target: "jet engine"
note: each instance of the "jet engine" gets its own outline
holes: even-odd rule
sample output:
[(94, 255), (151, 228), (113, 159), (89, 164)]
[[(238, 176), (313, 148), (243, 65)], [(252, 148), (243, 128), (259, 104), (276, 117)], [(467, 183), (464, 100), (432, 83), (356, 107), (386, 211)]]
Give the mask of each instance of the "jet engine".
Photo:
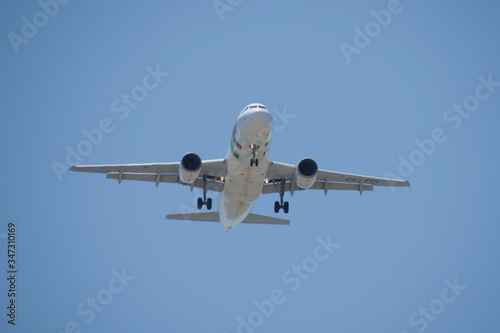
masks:
[(318, 167), (316, 162), (310, 158), (304, 158), (300, 160), (296, 168), (295, 177), (296, 183), (300, 189), (307, 189), (311, 187), (315, 183), (318, 171)]
[(190, 184), (194, 182), (198, 176), (200, 172), (202, 164), (202, 160), (197, 154), (193, 153), (186, 153), (182, 158), (179, 165), (179, 177), (181, 182), (186, 184)]

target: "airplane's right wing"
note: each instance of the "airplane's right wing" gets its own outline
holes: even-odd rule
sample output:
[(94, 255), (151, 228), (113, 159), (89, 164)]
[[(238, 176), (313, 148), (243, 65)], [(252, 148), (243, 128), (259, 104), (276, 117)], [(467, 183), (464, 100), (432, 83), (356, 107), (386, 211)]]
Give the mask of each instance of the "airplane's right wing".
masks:
[[(123, 180), (132, 180), (153, 182), (157, 185), (162, 182), (169, 183), (177, 183), (182, 184), (179, 179), (179, 168), (180, 162), (174, 162), (172, 163), (135, 164), (99, 165), (91, 165), (73, 166), (68, 170), (72, 171), (96, 173), (106, 173), (107, 179), (117, 179), (119, 184)], [(203, 188), (206, 180), (207, 189), (212, 191), (221, 192), (223, 188), (223, 184), (221, 177), (225, 176), (227, 167), (225, 159), (219, 159), (215, 160), (209, 160), (201, 161), (201, 169), (199, 175), (190, 186), (199, 188)]]

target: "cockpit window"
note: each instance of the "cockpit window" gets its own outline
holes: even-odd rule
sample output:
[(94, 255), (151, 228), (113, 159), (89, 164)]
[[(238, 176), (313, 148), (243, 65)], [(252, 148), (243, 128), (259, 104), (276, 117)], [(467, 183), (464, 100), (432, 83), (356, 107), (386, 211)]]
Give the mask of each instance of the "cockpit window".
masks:
[(263, 105), (250, 105), (246, 107), (241, 111), (241, 113), (240, 114), (244, 112), (249, 109), (253, 109), (258, 108), (266, 110), (268, 109)]

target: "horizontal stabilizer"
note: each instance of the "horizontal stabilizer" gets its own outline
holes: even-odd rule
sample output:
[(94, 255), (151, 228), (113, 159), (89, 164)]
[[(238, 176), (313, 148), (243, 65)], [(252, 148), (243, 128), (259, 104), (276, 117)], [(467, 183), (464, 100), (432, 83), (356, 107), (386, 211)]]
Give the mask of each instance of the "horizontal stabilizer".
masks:
[(290, 224), (290, 220), (283, 219), (265, 216), (261, 215), (253, 214), (249, 214), (242, 223), (263, 224), (271, 224), (288, 225)]
[[(195, 213), (191, 213), (171, 214), (167, 215), (165, 219), (180, 220), (198, 221), (215, 222), (220, 222), (219, 213), (217, 212), (197, 212)], [(270, 224), (289, 225), (291, 220), (288, 220), (277, 218), (260, 215), (254, 214), (249, 214), (242, 223), (263, 224)]]
[(218, 222), (220, 221), (218, 212), (198, 212), (194, 213), (188, 213), (174, 214), (170, 214), (166, 216), (166, 219), (178, 220), (199, 221), (214, 222)]

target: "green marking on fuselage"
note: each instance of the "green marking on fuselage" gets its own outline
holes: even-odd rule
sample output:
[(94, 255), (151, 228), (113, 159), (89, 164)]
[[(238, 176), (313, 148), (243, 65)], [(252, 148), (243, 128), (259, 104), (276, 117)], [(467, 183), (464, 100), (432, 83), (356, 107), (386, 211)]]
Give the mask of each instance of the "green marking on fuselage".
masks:
[(234, 138), (231, 138), (230, 145), (231, 150), (233, 155), (234, 155), (235, 158), (239, 159), (239, 155), (236, 151), (236, 144)]

